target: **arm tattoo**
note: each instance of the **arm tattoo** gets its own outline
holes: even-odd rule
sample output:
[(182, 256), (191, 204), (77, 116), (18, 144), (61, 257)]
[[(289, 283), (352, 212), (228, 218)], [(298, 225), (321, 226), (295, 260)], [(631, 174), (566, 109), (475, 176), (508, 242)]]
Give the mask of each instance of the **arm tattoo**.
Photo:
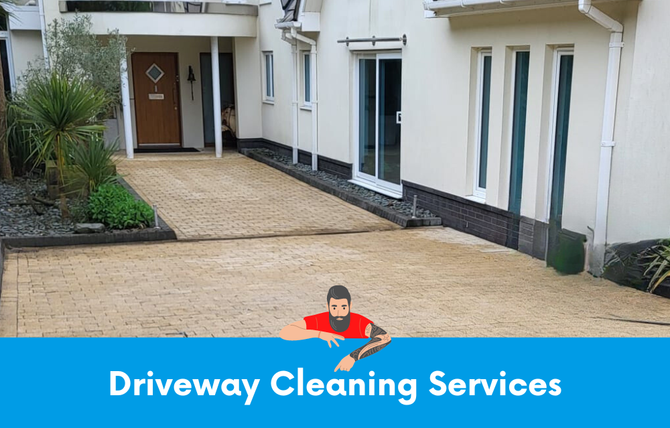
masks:
[(374, 354), (384, 348), (391, 342), (391, 336), (379, 327), (373, 324), (369, 324), (366, 329), (366, 333), (371, 339), (367, 344), (362, 347), (357, 349), (349, 355), (356, 361)]

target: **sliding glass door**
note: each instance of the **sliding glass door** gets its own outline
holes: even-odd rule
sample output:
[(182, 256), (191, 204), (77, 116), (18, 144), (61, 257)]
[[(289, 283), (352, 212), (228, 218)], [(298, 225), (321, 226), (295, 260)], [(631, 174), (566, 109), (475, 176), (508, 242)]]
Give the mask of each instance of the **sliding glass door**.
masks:
[(401, 98), (402, 64), (400, 54), (372, 54), (358, 57), (358, 144), (356, 170), (356, 179), (380, 190), (400, 195), (401, 190), (400, 160), (401, 146)]

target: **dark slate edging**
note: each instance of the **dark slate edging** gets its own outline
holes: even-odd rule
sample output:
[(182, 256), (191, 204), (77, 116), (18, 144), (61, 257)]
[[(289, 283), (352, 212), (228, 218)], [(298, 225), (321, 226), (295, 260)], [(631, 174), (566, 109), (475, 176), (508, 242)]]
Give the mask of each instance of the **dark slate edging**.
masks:
[[(79, 245), (88, 245), (111, 244), (176, 240), (176, 234), (165, 222), (159, 215), (158, 220), (159, 228), (150, 228), (128, 231), (119, 231), (91, 234), (73, 234), (46, 236), (32, 236), (4, 237), (0, 239), (0, 247), (22, 248), (25, 247), (53, 247)], [(143, 200), (131, 186), (123, 179), (119, 178), (119, 184), (126, 188), (137, 200)]]
[[(257, 138), (253, 139), (238, 139), (238, 151), (243, 154), (248, 149), (257, 149), (261, 148), (270, 150), (280, 155), (288, 157), (292, 157), (292, 148), (276, 142), (262, 138)], [(344, 179), (348, 180), (352, 179), (352, 169), (353, 165), (334, 159), (318, 155), (318, 169), (325, 172), (332, 174)], [(311, 152), (299, 149), (298, 154), (298, 159), (300, 163), (311, 165)]]
[(176, 235), (174, 231), (170, 230), (148, 228), (131, 232), (123, 231), (107, 233), (89, 234), (75, 234), (48, 236), (6, 237), (2, 238), (2, 244), (11, 248), (38, 247), (54, 247), (80, 245), (89, 245), (160, 241), (171, 240), (176, 240)]
[(240, 151), (250, 158), (265, 164), (274, 168), (331, 195), (335, 196), (349, 203), (372, 213), (395, 223), (404, 228), (428, 226), (438, 226), (442, 225), (442, 219), (437, 217), (429, 218), (413, 218), (403, 215), (392, 209), (375, 204), (357, 195), (344, 191), (337, 187), (324, 182), (313, 177), (291, 168), (279, 162), (246, 150)]

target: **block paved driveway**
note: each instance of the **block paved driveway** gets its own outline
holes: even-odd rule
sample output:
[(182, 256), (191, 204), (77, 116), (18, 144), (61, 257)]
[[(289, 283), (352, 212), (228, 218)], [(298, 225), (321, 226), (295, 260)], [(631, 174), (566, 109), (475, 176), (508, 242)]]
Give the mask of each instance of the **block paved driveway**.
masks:
[(533, 258), (442, 227), (429, 229), (255, 239), (187, 241), (165, 243), (25, 250), (7, 253), (0, 309), (0, 336), (174, 336), (184, 332), (191, 337), (212, 336), (276, 337), (282, 327), (307, 315), (325, 311), (325, 294), (332, 284), (348, 285), (353, 297), (352, 308), (388, 330), (392, 336), (668, 336), (670, 327), (626, 321), (670, 322), (670, 301), (587, 276), (560, 276)]
[(161, 216), (175, 231), (179, 239), (218, 239), (248, 237), (294, 235), (307, 235), (323, 233), (353, 232), (397, 229), (395, 224), (318, 190), (270, 167), (233, 152), (224, 152), (223, 158), (217, 159), (210, 153), (205, 154), (139, 155), (134, 160), (121, 162), (118, 168), (121, 175), (147, 202), (157, 205)]

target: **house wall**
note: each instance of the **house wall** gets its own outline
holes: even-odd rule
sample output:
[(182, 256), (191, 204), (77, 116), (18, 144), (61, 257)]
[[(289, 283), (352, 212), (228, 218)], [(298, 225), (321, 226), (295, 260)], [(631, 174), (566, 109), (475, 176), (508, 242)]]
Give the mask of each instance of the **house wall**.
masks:
[(628, 44), (623, 50), (635, 56), (628, 66), (630, 88), (625, 94), (630, 102), (623, 114), (618, 114), (616, 145), (613, 152), (613, 159), (608, 228), (608, 242), (612, 243), (664, 238), (670, 236), (670, 171), (668, 165), (670, 137), (670, 104), (667, 97), (670, 92), (670, 80), (667, 75), (670, 68), (670, 39), (667, 35), (668, 19), (670, 15), (670, 2), (663, 0), (645, 0), (640, 2), (637, 26), (628, 26), (626, 32), (632, 32), (639, 41), (632, 52)]
[(15, 79), (17, 80), (17, 84), (29, 63), (39, 60), (43, 57), (43, 53), (41, 35), (40, 31), (21, 30), (11, 31), (12, 59)]
[[(252, 15), (228, 14), (194, 14), (150, 12), (146, 13), (130, 12), (96, 12), (88, 14), (92, 17), (92, 31), (96, 34), (107, 34), (110, 29), (118, 29), (121, 34), (134, 35), (199, 36), (238, 37), (255, 37), (257, 33), (257, 17)], [(60, 13), (60, 1), (54, 0), (44, 1), (44, 10), (47, 23), (60, 18), (68, 19), (74, 17), (74, 13)]]
[[(391, 48), (402, 51), (403, 63), (402, 108), (403, 112), (401, 173), (403, 180), (458, 197), (471, 197), (474, 171), (475, 102), (473, 57), (477, 48), (490, 47), (493, 52), (493, 69), (486, 206), (508, 210), (510, 147), (512, 49), (516, 47), (530, 48), (531, 56), (522, 206), (521, 215), (545, 223), (548, 216), (550, 132), (554, 47), (574, 46), (575, 59), (566, 176), (563, 227), (587, 235), (594, 226), (597, 181), (609, 39), (607, 31), (581, 14), (575, 6), (443, 19), (425, 19), (422, 2), (409, 0), (325, 1), (321, 10), (321, 34), (306, 34), (318, 39), (319, 109), (319, 154), (350, 164), (354, 163), (357, 147), (353, 130), (358, 125), (354, 114), (355, 84), (354, 80), (355, 50), (371, 45), (352, 45), (348, 47), (335, 41), (347, 37), (408, 37), (407, 46), (378, 43), (376, 51)], [(273, 50), (275, 58), (275, 103), (263, 105), (263, 137), (291, 146), (291, 45), (280, 40), (280, 31), (273, 28), (274, 20), (282, 14), (278, 0), (270, 6), (261, 6), (259, 14), (261, 50)], [(601, 9), (634, 27), (636, 5), (606, 4)], [(300, 112), (300, 149), (311, 150), (310, 112)], [(626, 32), (623, 74), (629, 72), (636, 33)], [(622, 92), (626, 94), (629, 76), (622, 79)]]
[(258, 37), (252, 38), (234, 38), (235, 93), (236, 99), (236, 113), (238, 124), (237, 137), (241, 139), (256, 139), (262, 137), (262, 126), (261, 95), (262, 91), (261, 82), (261, 62)]

